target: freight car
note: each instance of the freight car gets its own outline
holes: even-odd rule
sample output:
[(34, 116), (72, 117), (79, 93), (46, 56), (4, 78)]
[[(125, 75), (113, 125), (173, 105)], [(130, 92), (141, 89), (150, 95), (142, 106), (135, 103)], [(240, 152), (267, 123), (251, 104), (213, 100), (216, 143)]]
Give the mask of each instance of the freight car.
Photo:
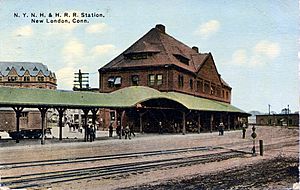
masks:
[[(3, 109), (1, 110), (0, 111), (0, 131), (3, 131), (7, 132), (12, 139), (16, 139), (18, 137), (19, 139), (26, 138), (41, 138), (42, 134), (41, 123), (41, 118), (40, 113), (38, 110), (34, 110), (24, 111), (21, 113), (20, 122), (20, 128), (19, 133), (17, 132), (16, 127), (16, 117), (15, 112), (11, 109)], [(51, 133), (50, 129), (45, 128), (45, 134), (47, 134)]]

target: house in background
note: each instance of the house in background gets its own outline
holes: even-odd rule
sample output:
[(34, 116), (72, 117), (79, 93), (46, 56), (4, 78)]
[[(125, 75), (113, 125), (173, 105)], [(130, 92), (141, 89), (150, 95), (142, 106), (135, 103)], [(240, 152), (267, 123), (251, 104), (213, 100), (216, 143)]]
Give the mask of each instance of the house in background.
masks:
[(279, 126), (299, 126), (299, 113), (285, 113), (283, 114), (270, 114), (256, 115), (256, 124), (259, 125), (272, 125)]

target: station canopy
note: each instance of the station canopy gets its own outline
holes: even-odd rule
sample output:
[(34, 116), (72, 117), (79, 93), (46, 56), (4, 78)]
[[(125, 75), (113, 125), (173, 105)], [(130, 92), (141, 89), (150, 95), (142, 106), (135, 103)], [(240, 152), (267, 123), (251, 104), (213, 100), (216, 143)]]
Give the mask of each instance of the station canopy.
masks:
[(176, 92), (161, 92), (152, 88), (141, 86), (132, 86), (109, 93), (82, 92), (76, 91), (54, 90), (42, 89), (22, 88), (0, 87), (0, 107), (7, 107), (17, 106), (28, 107), (46, 107), (53, 108), (57, 107), (76, 108), (127, 108), (136, 107), (137, 105), (149, 100), (156, 99), (167, 99), (178, 103), (190, 110), (206, 111), (229, 112), (247, 114), (246, 112), (227, 103), (207, 99)]

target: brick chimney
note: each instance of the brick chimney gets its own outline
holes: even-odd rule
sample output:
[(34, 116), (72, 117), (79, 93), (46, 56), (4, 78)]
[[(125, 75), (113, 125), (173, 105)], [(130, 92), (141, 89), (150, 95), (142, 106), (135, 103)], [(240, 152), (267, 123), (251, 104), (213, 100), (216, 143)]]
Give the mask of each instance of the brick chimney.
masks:
[(198, 54), (199, 52), (199, 48), (195, 46), (193, 46), (192, 49), (196, 51)]
[(163, 33), (165, 33), (165, 26), (161, 24), (158, 24), (154, 27), (159, 30)]

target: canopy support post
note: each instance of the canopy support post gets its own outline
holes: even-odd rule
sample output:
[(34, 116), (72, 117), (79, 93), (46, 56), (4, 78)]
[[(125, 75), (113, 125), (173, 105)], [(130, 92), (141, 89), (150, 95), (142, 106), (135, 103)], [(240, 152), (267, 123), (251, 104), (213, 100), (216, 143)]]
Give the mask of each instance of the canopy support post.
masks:
[(230, 130), (231, 123), (230, 122), (230, 114), (228, 112), (228, 130)]
[(40, 107), (41, 108), (38, 108), (41, 114), (41, 125), (42, 131), (41, 144), (44, 145), (45, 143), (45, 128), (44, 130), (45, 126), (45, 119), (48, 108), (44, 108)]
[(17, 134), (16, 139), (16, 143), (19, 143), (20, 135), (20, 120), (21, 114), (24, 108), (25, 107), (21, 107), (17, 106), (18, 107), (13, 107), (14, 110), (16, 114), (16, 128)]
[(58, 110), (59, 116), (59, 139), (61, 142), (62, 138), (62, 133), (63, 121), (62, 123), (63, 115), (64, 111), (65, 113), (66, 108), (56, 108), (57, 112)]
[(201, 128), (201, 117), (199, 112), (198, 115), (198, 123), (197, 121), (198, 127), (198, 134), (200, 134)]
[(183, 125), (182, 130), (182, 135), (185, 135), (186, 133), (186, 114), (183, 110), (182, 113), (182, 127)]
[(140, 111), (139, 116), (139, 122), (140, 128), (139, 129), (140, 133), (143, 133), (143, 126), (142, 117), (149, 111), (146, 111), (142, 113)]
[(87, 142), (88, 140), (88, 135), (89, 135), (87, 131), (88, 129), (87, 122), (88, 124), (87, 118), (88, 120), (88, 114), (90, 110), (85, 108), (83, 109), (82, 109), (84, 113), (84, 128), (83, 126), (84, 130), (84, 142)]
[(213, 125), (214, 117), (213, 113), (211, 113), (210, 122), (210, 133), (212, 133), (213, 129)]
[(237, 122), (238, 122), (237, 117), (238, 116), (234, 115), (234, 130), (236, 130)]
[(97, 108), (93, 108), (92, 110), (91, 108), (92, 116), (92, 120), (93, 128), (95, 129), (93, 129), (95, 134), (94, 138), (96, 138), (96, 125), (97, 113), (99, 109)]
[(141, 113), (139, 113), (139, 124), (140, 126), (139, 127), (140, 133), (143, 133), (142, 118), (143, 114)]

